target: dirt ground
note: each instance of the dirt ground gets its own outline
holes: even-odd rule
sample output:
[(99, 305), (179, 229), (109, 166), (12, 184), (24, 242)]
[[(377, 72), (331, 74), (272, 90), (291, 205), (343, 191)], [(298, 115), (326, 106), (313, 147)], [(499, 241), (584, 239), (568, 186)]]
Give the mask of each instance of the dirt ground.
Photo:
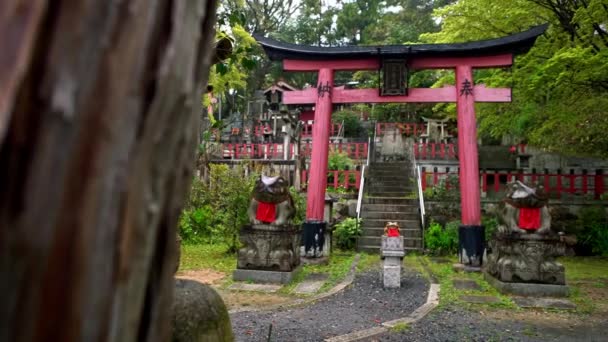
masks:
[(177, 278), (194, 280), (212, 286), (220, 294), (229, 311), (245, 307), (261, 307), (275, 305), (285, 303), (293, 300), (293, 297), (286, 295), (271, 293), (265, 293), (249, 291), (231, 291), (223, 288), (222, 285), (228, 276), (224, 273), (208, 269), (199, 269), (201, 270), (181, 271), (176, 276)]

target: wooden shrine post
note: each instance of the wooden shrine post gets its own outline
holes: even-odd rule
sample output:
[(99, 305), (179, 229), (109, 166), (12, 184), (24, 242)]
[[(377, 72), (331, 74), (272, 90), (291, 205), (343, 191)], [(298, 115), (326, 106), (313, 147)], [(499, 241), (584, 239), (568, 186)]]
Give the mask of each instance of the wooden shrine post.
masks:
[[(310, 224), (317, 228), (323, 225), (323, 208), (326, 186), (327, 158), (332, 104), (367, 103), (451, 102), (457, 104), (462, 224), (459, 230), (459, 251), (460, 261), (467, 266), (478, 267), (482, 265), (484, 250), (484, 229), (481, 225), (480, 199), (475, 102), (511, 102), (511, 88), (489, 89), (482, 85), (475, 86), (472, 73), (474, 68), (494, 68), (512, 66), (514, 55), (529, 50), (538, 36), (546, 30), (547, 25), (541, 25), (524, 32), (501, 38), (471, 43), (400, 46), (338, 47), (321, 49), (284, 43), (258, 36), (256, 38), (271, 59), (282, 61), (285, 71), (311, 71), (320, 73), (317, 88), (285, 92), (283, 100), (285, 104), (315, 104), (315, 124), (313, 130), (313, 155), (311, 161), (307, 203), (307, 221), (304, 225), (305, 231)], [(385, 60), (394, 65), (395, 60), (401, 60), (407, 69), (453, 69), (456, 75), (456, 85), (440, 88), (409, 88), (405, 94), (396, 91), (380, 92), (376, 89), (343, 89), (333, 88), (333, 70), (381, 70)], [(407, 83), (407, 75), (399, 74), (394, 79)]]

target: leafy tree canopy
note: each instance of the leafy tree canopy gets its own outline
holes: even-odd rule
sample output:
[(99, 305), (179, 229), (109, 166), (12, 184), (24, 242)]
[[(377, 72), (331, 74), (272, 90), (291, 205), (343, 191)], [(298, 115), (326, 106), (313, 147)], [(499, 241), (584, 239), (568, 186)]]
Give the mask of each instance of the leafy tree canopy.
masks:
[[(476, 83), (484, 83), (490, 86), (500, 86), (513, 87), (513, 102), (508, 104), (479, 104), (477, 110), (479, 121), (480, 134), (498, 138), (511, 135), (515, 141), (523, 141), (552, 150), (565, 153), (603, 157), (608, 157), (608, 136), (604, 133), (608, 128), (608, 35), (605, 28), (608, 21), (608, 2), (604, 0), (514, 0), (508, 1), (469, 0), (458, 2), (435, 10), (434, 14), (442, 23), (442, 31), (422, 35), (422, 40), (435, 43), (458, 42), (494, 38), (526, 30), (531, 26), (547, 22), (551, 24), (545, 35), (541, 36), (528, 54), (516, 58), (515, 65), (510, 73), (503, 70), (485, 70), (475, 72)], [(453, 74), (448, 73), (436, 84), (453, 83)], [(454, 111), (453, 105), (440, 110)]]

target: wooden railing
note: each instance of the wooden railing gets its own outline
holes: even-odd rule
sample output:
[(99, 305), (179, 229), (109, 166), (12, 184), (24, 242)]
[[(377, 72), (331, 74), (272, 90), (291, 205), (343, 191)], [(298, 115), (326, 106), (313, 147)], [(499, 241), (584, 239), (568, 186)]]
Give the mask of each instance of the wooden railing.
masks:
[[(368, 144), (364, 142), (365, 143), (340, 143), (334, 144), (330, 143), (329, 147), (330, 151), (337, 151), (343, 153), (348, 153), (349, 158), (359, 160), (367, 158), (368, 148)], [(307, 157), (311, 157), (312, 151), (312, 142), (306, 142), (301, 144), (300, 149), (300, 155)]]
[(426, 125), (423, 123), (400, 123), (380, 122), (376, 124), (376, 136), (383, 136), (387, 129), (393, 129), (397, 128), (401, 134), (408, 136), (418, 136), (419, 134), (426, 133)]
[[(312, 137), (313, 125), (312, 123), (303, 123), (301, 134), (301, 137), (306, 138)], [(339, 133), (342, 125), (338, 123), (332, 123), (331, 128), (330, 136), (337, 136)]]
[[(593, 174), (581, 173), (583, 174), (541, 173), (499, 172), (491, 171), (480, 171), (481, 191), (485, 193), (492, 193), (497, 194), (506, 192), (507, 188), (507, 183), (517, 180), (530, 184), (538, 184), (544, 186), (544, 191), (551, 198), (560, 198), (565, 194), (584, 196), (589, 196), (599, 200), (601, 195), (607, 192), (606, 186), (608, 179), (608, 175), (600, 174)], [(451, 184), (445, 181), (448, 177), (453, 176), (458, 177), (458, 173), (452, 172), (448, 173), (423, 171), (422, 184), (423, 190), (435, 186), (441, 182), (449, 189), (452, 186), (458, 186), (458, 184)]]
[[(345, 189), (359, 189), (361, 178), (361, 171), (357, 170), (328, 170), (327, 176), (328, 178), (327, 187), (332, 187), (335, 189), (341, 187)], [(301, 175), (301, 189), (306, 189), (308, 180), (308, 170), (302, 170)]]
[[(245, 144), (226, 143), (220, 145), (219, 149), (223, 159), (266, 159), (277, 160), (284, 159), (283, 144), (279, 143)], [(367, 158), (368, 148), (368, 143), (343, 143), (331, 144), (329, 146), (330, 151), (337, 151), (345, 153), (352, 159), (361, 160)], [(301, 143), (300, 154), (307, 158), (311, 157), (312, 151), (312, 142)], [(290, 144), (290, 149), (288, 155), (288, 160), (293, 159), (295, 151), (295, 144)]]
[(414, 143), (414, 155), (417, 160), (453, 160), (457, 159), (457, 148), (455, 144), (451, 143)]
[[(264, 144), (222, 144), (220, 149), (223, 158), (228, 159), (268, 159), (279, 160), (284, 159), (284, 145), (280, 143), (268, 143)], [(295, 144), (290, 144), (288, 156), (288, 160), (291, 160), (294, 155), (295, 148)]]

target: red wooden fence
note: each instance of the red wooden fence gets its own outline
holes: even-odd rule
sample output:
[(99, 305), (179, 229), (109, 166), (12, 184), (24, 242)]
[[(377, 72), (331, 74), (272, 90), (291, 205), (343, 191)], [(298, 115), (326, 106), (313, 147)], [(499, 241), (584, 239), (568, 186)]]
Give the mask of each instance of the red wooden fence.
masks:
[(394, 123), (386, 122), (384, 123), (380, 122), (376, 124), (376, 136), (383, 136), (387, 129), (393, 129), (397, 128), (401, 134), (409, 136), (416, 136), (422, 133), (426, 133), (426, 124), (422, 123)]
[[(342, 187), (345, 189), (359, 189), (361, 173), (359, 170), (328, 170), (328, 182), (326, 186), (336, 188)], [(307, 170), (302, 170), (301, 175), (301, 183), (302, 189), (306, 188), (308, 180), (308, 174)]]
[[(608, 175), (598, 174), (584, 174), (536, 173), (502, 172), (486, 171), (480, 171), (482, 193), (501, 193), (506, 191), (507, 183), (517, 180), (527, 183), (532, 184), (536, 183), (543, 186), (546, 194), (553, 198), (561, 198), (562, 194), (581, 195), (593, 195), (593, 198), (597, 199), (608, 190), (605, 186)], [(458, 173), (433, 172), (425, 171), (421, 180), (423, 191), (428, 187), (435, 186), (450, 176), (458, 176)], [(450, 186), (446, 181), (446, 186)], [(452, 184), (453, 187), (458, 185)]]
[(457, 149), (455, 144), (451, 143), (448, 144), (444, 143), (414, 143), (414, 154), (416, 159), (421, 160), (425, 159), (426, 160), (452, 160), (457, 159)]
[[(348, 154), (349, 158), (356, 159), (363, 159), (367, 158), (368, 148), (368, 143), (340, 143), (334, 144), (330, 143), (329, 147), (330, 151), (336, 151), (346, 153)], [(300, 152), (301, 156), (310, 157), (312, 152), (312, 142), (306, 142), (301, 144)]]
[[(222, 153), (222, 157), (228, 159), (270, 159), (275, 160), (284, 158), (283, 148), (283, 144), (279, 143), (247, 144), (237, 144), (227, 143), (220, 146)], [(337, 151), (347, 153), (350, 158), (355, 159), (363, 159), (367, 158), (368, 148), (368, 143), (340, 143), (329, 145), (330, 151)], [(301, 143), (300, 154), (305, 157), (310, 157), (312, 152), (312, 146), (311, 142)], [(295, 151), (295, 144), (290, 144), (290, 150), (288, 156), (289, 161), (293, 158)]]
[[(312, 133), (313, 125), (312, 123), (303, 123), (301, 134), (301, 137), (307, 138), (308, 137), (312, 137)], [(337, 123), (332, 123), (331, 132), (330, 131), (330, 136), (336, 136), (338, 135), (341, 128), (341, 124)]]
[[(279, 143), (267, 143), (265, 144), (221, 144), (222, 157), (229, 159), (284, 159), (284, 145)], [(290, 143), (290, 150), (288, 154), (288, 159), (292, 159), (294, 153), (295, 145)]]

